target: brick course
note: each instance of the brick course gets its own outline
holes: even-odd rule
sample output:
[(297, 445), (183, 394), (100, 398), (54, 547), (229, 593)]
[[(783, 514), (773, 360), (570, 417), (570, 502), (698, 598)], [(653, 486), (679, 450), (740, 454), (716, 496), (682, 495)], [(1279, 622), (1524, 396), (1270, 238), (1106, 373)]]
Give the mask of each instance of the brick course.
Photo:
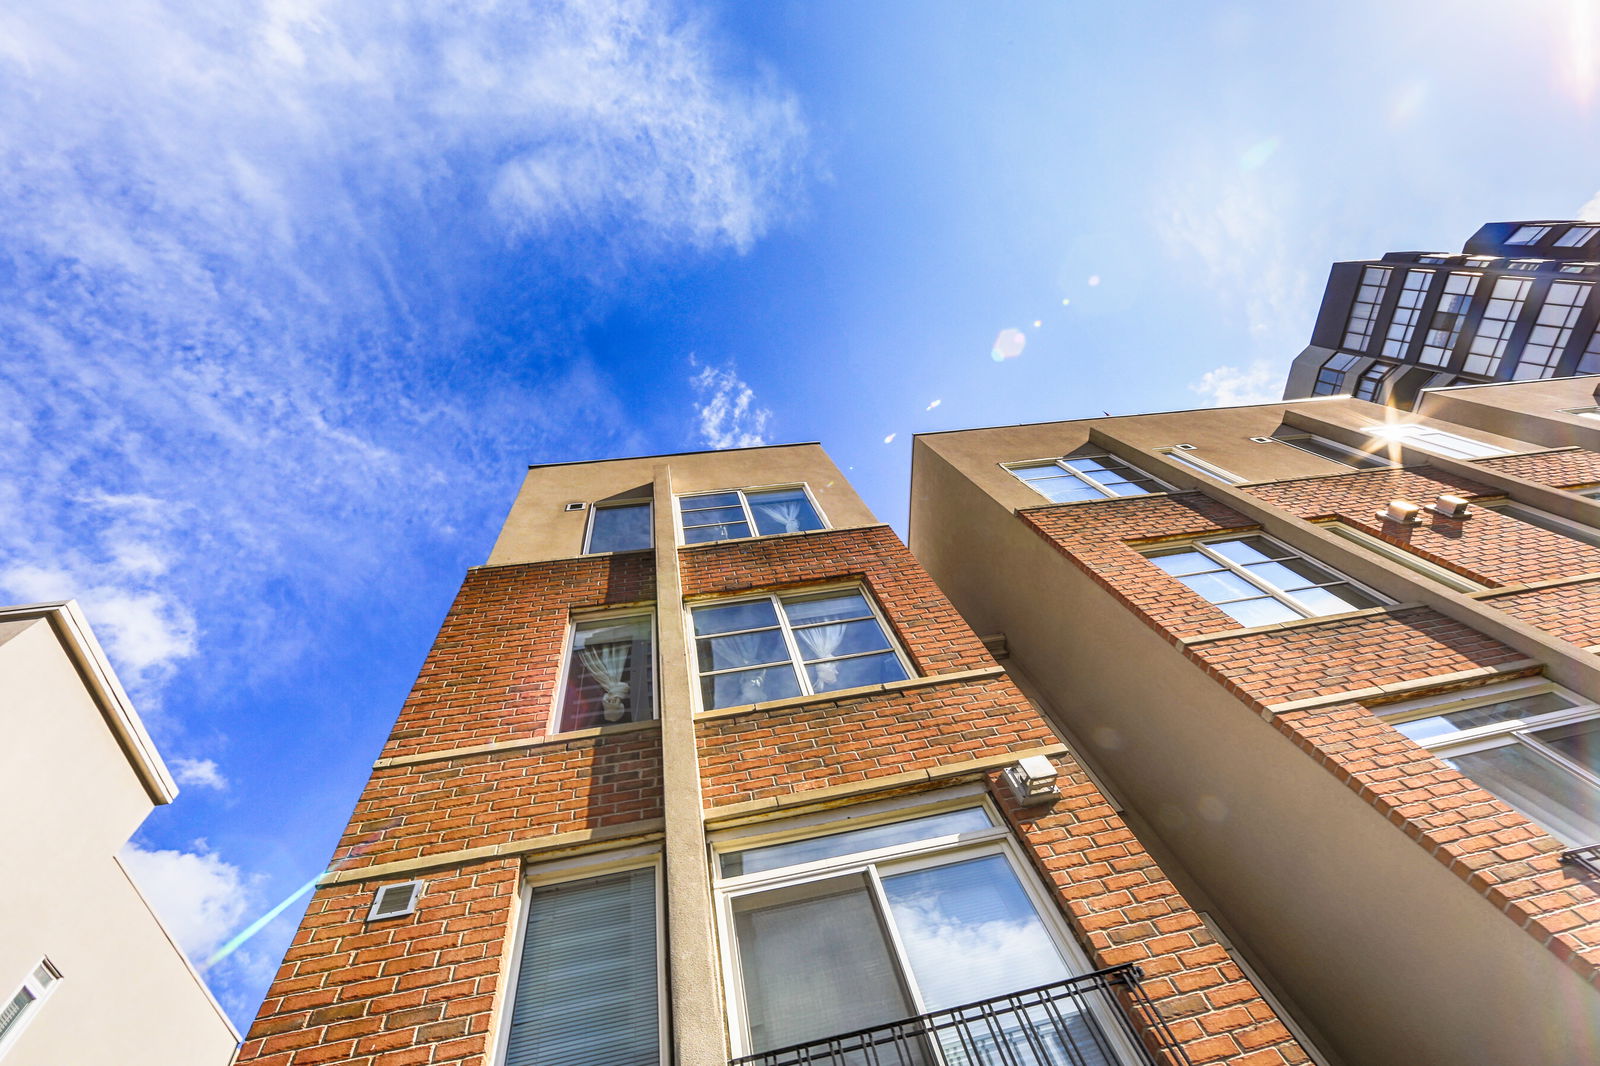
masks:
[(1486, 605), (1502, 611), (1581, 647), (1590, 647), (1600, 643), (1600, 579), (1593, 581), (1547, 588), (1510, 592), (1482, 600)]
[(1476, 460), (1476, 464), (1508, 474), (1554, 487), (1570, 487), (1600, 483), (1600, 453), (1575, 448), (1530, 454), (1494, 457)]

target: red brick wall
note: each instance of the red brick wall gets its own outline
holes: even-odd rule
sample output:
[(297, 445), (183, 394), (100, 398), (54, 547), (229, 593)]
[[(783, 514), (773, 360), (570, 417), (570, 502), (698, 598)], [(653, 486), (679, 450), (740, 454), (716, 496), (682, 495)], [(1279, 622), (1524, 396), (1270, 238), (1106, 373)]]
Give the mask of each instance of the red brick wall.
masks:
[(1302, 699), (1505, 664), (1523, 657), (1517, 651), (1430, 609), (1418, 607), (1390, 613), (1332, 620), (1187, 646), (1183, 651), (1229, 690), (1258, 705)]
[(411, 1066), (451, 1063), (474, 1066), (482, 1064), (508, 931), (518, 896), (519, 863), (503, 859), (430, 875), (414, 915), (366, 923), (376, 883), (334, 885), (318, 889), (237, 1060), (255, 1066), (316, 1066), (333, 1062), (366, 1066)]
[(448, 614), (382, 754), (386, 757), (545, 735), (553, 707), (566, 628), (572, 611), (649, 601), (654, 597), (653, 553), (645, 552), (471, 570)]
[(681, 578), (685, 599), (785, 588), (807, 584), (859, 580), (869, 589), (920, 673), (932, 674), (993, 666), (992, 657), (889, 527), (878, 526), (816, 533), (800, 537), (764, 538), (680, 549)]
[(1600, 578), (1595, 581), (1509, 593), (1484, 599), (1485, 605), (1502, 611), (1546, 631), (1559, 638), (1584, 647), (1600, 644)]
[(661, 758), (659, 730), (646, 729), (544, 744), (534, 748), (490, 753), (374, 770), (335, 854), (335, 863), (356, 867), (392, 862), (538, 836), (601, 828), (661, 817)]
[(1600, 980), (1600, 899), (1582, 879), (1559, 862), (1560, 845), (1543, 830), (1378, 718), (1368, 705), (1349, 703), (1278, 715), (1275, 726), (1523, 928), (1590, 980)]
[(1569, 487), (1600, 483), (1600, 453), (1577, 449), (1488, 458), (1474, 461), (1479, 465), (1550, 486)]

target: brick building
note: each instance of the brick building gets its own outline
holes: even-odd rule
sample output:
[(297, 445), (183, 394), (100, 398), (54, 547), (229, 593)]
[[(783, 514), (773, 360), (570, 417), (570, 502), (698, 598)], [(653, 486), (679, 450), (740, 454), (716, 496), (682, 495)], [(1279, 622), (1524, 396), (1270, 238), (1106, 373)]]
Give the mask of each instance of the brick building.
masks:
[[(1291, 1028), (1135, 835), (1056, 731), (885, 525), (876, 521), (818, 446), (800, 445), (533, 468), (487, 564), (468, 573), (239, 1056), (249, 1066), (488, 1064), (512, 1066), (722, 1066), (735, 1058), (765, 1064), (1232, 1064), (1266, 1066), (1314, 1061)], [(1469, 648), (1461, 627), (1433, 638), (1456, 673), (1489, 656), (1509, 670), (1523, 658), (1486, 637)], [(1199, 523), (1229, 522), (1226, 505), (1162, 496)]]
[(1350, 397), (928, 434), (914, 441), (910, 548), (976, 631), (1008, 650), (1008, 674), (1040, 707), (1187, 900), (1204, 910), (1320, 1055), (1352, 1066), (1466, 1063), (1593, 1064), (1600, 1054), (1600, 659), (1600, 410), (1593, 377), (1463, 387), (1422, 393), (1414, 415)]
[(1425, 390), (1464, 384), (1539, 379), (1600, 372), (1600, 320), (1600, 223), (1569, 220), (1486, 223), (1466, 241), (1461, 252), (1395, 251), (1376, 259), (1334, 263), (1309, 343), (1293, 363), (1284, 395), (1286, 399), (1343, 393), (1408, 409)]

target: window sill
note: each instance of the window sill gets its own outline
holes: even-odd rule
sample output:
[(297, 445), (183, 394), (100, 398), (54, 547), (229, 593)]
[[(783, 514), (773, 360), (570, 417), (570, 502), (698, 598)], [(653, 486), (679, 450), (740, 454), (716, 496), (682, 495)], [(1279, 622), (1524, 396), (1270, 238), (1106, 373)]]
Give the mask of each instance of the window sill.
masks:
[(452, 759), (460, 757), (519, 750), (659, 728), (659, 719), (650, 719), (642, 722), (629, 722), (547, 734), (543, 736), (456, 748), (438, 749), (379, 759), (373, 763), (373, 769), (379, 769)]
[(1180, 638), (1176, 643), (1181, 647), (1185, 647), (1261, 634), (1307, 627), (1330, 622), (1339, 622), (1371, 616), (1377, 616), (1427, 606), (1419, 602), (1406, 602), (1378, 606), (1364, 609), (1297, 619), (1265, 625), (1213, 632)]
[(1001, 676), (1006, 673), (1003, 667), (996, 666), (978, 669), (915, 677), (899, 681), (829, 691), (822, 693), (719, 708), (695, 713), (696, 720), (714, 719), (848, 701), (877, 694), (897, 692), (945, 683)]
[(762, 541), (769, 541), (801, 537), (824, 533), (835, 532), (841, 529), (856, 528), (870, 528), (884, 523), (876, 523), (870, 526), (854, 527), (824, 527), (820, 529), (760, 535), (685, 543), (680, 541), (677, 546), (680, 551), (717, 547), (726, 545)]

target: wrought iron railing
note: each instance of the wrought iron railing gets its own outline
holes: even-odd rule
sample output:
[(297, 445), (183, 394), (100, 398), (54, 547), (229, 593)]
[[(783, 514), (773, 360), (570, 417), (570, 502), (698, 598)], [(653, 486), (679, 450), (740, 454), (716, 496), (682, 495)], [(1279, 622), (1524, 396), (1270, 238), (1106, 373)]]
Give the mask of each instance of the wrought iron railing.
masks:
[(1190, 1061), (1138, 981), (1142, 975), (1137, 967), (1127, 963), (1060, 982), (877, 1026), (737, 1058), (729, 1066), (1136, 1066), (1189, 1066)]
[(1600, 843), (1563, 851), (1561, 855), (1561, 861), (1566, 864), (1576, 866), (1592, 876), (1600, 878)]

